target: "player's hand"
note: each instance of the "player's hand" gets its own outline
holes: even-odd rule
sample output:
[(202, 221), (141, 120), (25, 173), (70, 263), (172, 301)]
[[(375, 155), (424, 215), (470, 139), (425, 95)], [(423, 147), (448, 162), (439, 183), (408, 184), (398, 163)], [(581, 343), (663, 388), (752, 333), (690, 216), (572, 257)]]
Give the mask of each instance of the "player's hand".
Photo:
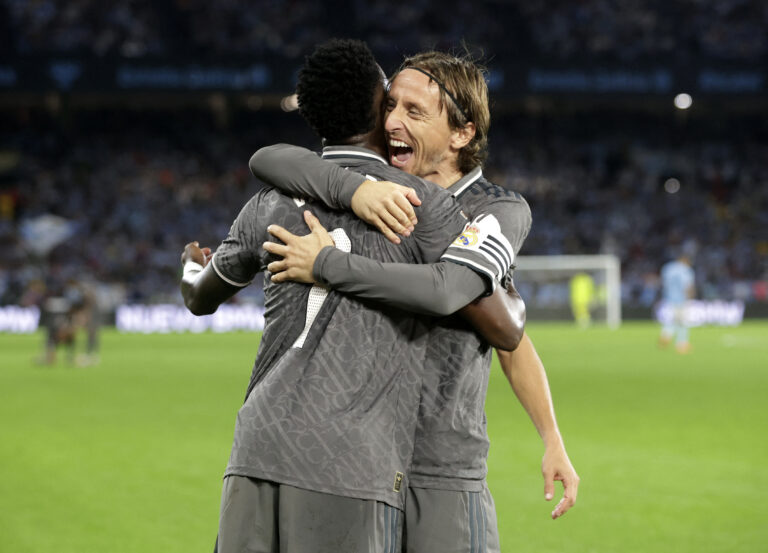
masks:
[(307, 283), (314, 283), (313, 268), (316, 257), (325, 246), (335, 246), (333, 239), (317, 218), (308, 211), (304, 211), (304, 218), (311, 232), (304, 236), (296, 236), (284, 228), (278, 225), (270, 225), (267, 229), (270, 234), (284, 243), (265, 242), (263, 246), (265, 250), (275, 255), (280, 256), (284, 259), (270, 263), (267, 268), (272, 274), (271, 281), (276, 282), (292, 281)]
[(375, 227), (381, 232), (392, 242), (396, 244), (400, 244), (400, 239), (397, 234), (408, 236), (418, 222), (413, 207), (422, 205), (414, 189), (387, 181), (374, 181), (366, 180), (357, 189), (351, 199), (351, 209), (359, 218)]
[(184, 266), (189, 260), (199, 264), (204, 267), (208, 264), (212, 256), (211, 248), (205, 247), (200, 249), (199, 244), (196, 240), (195, 242), (187, 243), (181, 256), (181, 262)]
[(562, 498), (555, 507), (551, 514), (553, 520), (565, 514), (576, 502), (579, 483), (580, 479), (570, 461), (562, 444), (546, 447), (542, 463), (542, 471), (545, 482), (545, 500), (550, 501), (554, 496), (554, 481), (562, 481), (564, 493)]

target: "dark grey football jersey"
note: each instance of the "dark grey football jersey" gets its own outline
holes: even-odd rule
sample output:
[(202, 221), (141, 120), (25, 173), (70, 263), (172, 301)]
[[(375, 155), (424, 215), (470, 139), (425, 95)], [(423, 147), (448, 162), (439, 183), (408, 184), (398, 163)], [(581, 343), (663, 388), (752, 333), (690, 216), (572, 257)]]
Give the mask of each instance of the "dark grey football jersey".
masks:
[[(256, 477), (322, 492), (381, 501), (402, 509), (410, 464), (429, 332), (427, 321), (394, 309), (385, 309), (323, 288), (296, 284), (274, 284), (265, 278), (266, 325), (248, 395), (237, 417), (232, 453), (226, 473)], [(308, 207), (329, 230), (335, 229), (336, 246), (386, 262), (427, 263), (436, 261), (466, 223), (454, 198), (448, 192), (390, 168), (383, 159), (364, 149), (337, 149), (328, 157), (370, 178), (394, 181), (416, 188), (423, 203), (416, 211), (420, 221), (415, 231), (399, 245), (392, 244), (377, 231), (351, 215), (289, 198), (270, 188), (259, 191), (238, 216), (228, 236), (214, 255), (214, 267), (220, 276), (235, 285), (245, 285), (271, 261), (260, 245), (271, 236), (265, 231), (268, 224), (277, 223), (298, 235), (307, 233), (301, 214)], [(306, 314), (315, 312), (314, 320)]]
[[(480, 491), (487, 472), (486, 460), (489, 448), (484, 407), (492, 354), (490, 346), (457, 314), (437, 321), (430, 334), (423, 381), (422, 393), (410, 481), (411, 486), (442, 489)], [(531, 226), (530, 209), (521, 195), (497, 186), (484, 179), (479, 167), (448, 188), (472, 220), (441, 258), (468, 265), (497, 282), (502, 282), (511, 277), (515, 258)]]

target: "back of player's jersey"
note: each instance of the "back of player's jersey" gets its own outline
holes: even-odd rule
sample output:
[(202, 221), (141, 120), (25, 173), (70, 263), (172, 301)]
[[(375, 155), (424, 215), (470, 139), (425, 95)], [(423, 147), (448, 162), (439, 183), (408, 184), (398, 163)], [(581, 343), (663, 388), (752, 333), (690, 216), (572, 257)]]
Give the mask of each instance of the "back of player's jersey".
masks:
[[(306, 224), (303, 218), (303, 202), (298, 202), (281, 194), (270, 186), (258, 191), (242, 209), (232, 226), (228, 236), (219, 247), (213, 257), (212, 264), (218, 275), (230, 284), (241, 287), (246, 287), (258, 273), (265, 271), (267, 264), (274, 259), (262, 247), (263, 242), (272, 239), (266, 228), (271, 223), (277, 223), (295, 234), (306, 233)], [(298, 337), (303, 326), (305, 315), (301, 306), (306, 306), (311, 288), (304, 284), (290, 282), (275, 284), (269, 278), (269, 273), (264, 272), (263, 285), (265, 296), (265, 326), (246, 395), (246, 399), (254, 386), (281, 355), (287, 351)], [(315, 209), (317, 216), (331, 226), (334, 221), (333, 211), (325, 208)]]
[[(281, 324), (268, 321), (259, 355), (271, 348), (263, 366), (255, 371), (254, 385), (238, 415), (233, 449), (227, 473), (256, 477), (328, 493), (383, 501), (402, 509), (412, 450), (429, 326), (424, 321), (400, 311), (367, 304), (335, 292), (326, 294), (307, 292), (298, 298), (303, 304), (290, 306), (298, 299), (279, 297), (281, 285), (265, 287), (269, 311), (266, 318), (281, 317)], [(329, 230), (336, 229), (336, 247), (348, 237), (351, 251), (384, 261), (407, 262), (435, 262), (465, 222), (450, 194), (420, 190), (420, 195), (430, 215), (420, 216), (423, 228), (397, 246), (350, 214), (332, 212), (312, 203), (296, 209), (299, 214), (309, 208)], [(393, 180), (397, 178), (386, 165), (358, 160), (353, 169), (375, 178)], [(305, 315), (314, 300), (323, 302), (314, 320), (305, 325)], [(286, 327), (292, 317), (285, 312), (301, 313), (299, 329)], [(289, 228), (293, 233), (304, 234), (306, 229)], [(284, 226), (281, 219), (269, 220)], [(278, 205), (291, 209), (285, 201)]]
[[(431, 331), (425, 367), (411, 478), (411, 486), (427, 488), (480, 491), (487, 471), (486, 462), (489, 447), (484, 410), (492, 353), (491, 348), (460, 315), (453, 315), (438, 321)], [(449, 188), (471, 219), (481, 216), (492, 217), (499, 223), (501, 235), (514, 253), (484, 249), (481, 244), (464, 263), (475, 267), (485, 259), (485, 267), (480, 267), (482, 274), (493, 273), (498, 280), (505, 272), (510, 279), (512, 268), (501, 261), (516, 255), (530, 228), (530, 211), (524, 199), (517, 194), (494, 185), (483, 178), (478, 169)], [(442, 257), (460, 262), (464, 262), (450, 250)]]
[(663, 298), (666, 302), (677, 304), (685, 302), (688, 297), (688, 292), (694, 281), (693, 271), (690, 266), (680, 261), (671, 261), (663, 266), (661, 274), (663, 294)]

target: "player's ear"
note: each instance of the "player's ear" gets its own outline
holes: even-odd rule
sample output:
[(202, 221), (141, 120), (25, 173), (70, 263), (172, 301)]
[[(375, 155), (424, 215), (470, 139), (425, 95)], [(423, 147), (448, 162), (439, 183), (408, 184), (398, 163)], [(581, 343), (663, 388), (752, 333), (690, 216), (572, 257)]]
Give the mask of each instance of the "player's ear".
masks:
[(452, 130), (451, 139), (451, 147), (457, 150), (459, 150), (466, 146), (474, 138), (476, 131), (475, 124), (472, 122), (468, 122), (463, 128)]

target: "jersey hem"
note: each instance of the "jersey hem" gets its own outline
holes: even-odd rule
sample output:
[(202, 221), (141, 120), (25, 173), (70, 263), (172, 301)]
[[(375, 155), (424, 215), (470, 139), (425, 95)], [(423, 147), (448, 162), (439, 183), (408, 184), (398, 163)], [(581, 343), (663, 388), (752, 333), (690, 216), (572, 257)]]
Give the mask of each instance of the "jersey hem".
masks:
[(277, 473), (266, 471), (253, 470), (247, 467), (231, 467), (226, 470), (224, 476), (243, 476), (261, 479), (287, 485), (306, 490), (359, 499), (374, 500), (387, 504), (399, 510), (404, 511), (405, 505), (405, 496), (399, 498), (399, 501), (395, 501), (378, 491), (341, 488), (336, 486), (324, 485), (311, 482), (303, 482), (291, 477)]
[(444, 477), (426, 476), (410, 475), (409, 482), (409, 488), (431, 489), (451, 491), (468, 491), (473, 492), (482, 491), (485, 485), (485, 478), (479, 479), (468, 479), (452, 477)]

